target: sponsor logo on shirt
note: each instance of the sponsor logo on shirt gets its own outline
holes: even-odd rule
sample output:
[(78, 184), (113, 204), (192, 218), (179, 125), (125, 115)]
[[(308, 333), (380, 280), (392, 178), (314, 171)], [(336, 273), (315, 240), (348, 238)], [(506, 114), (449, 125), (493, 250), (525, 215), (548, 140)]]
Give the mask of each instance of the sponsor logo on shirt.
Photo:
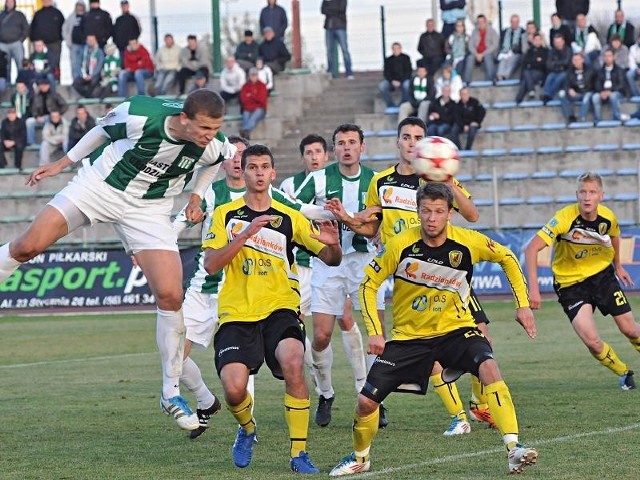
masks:
[(374, 258), (369, 264), (374, 270), (377, 273), (379, 273), (381, 269), (381, 267)]
[(416, 311), (425, 311), (428, 305), (428, 300), (426, 296), (424, 295), (420, 295), (422, 296), (415, 297), (412, 302), (412, 309)]

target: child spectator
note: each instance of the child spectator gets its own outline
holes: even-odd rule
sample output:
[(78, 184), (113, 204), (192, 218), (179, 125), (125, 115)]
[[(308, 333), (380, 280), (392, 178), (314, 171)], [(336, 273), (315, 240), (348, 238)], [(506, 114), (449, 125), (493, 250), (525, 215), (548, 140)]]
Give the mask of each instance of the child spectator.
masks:
[(461, 76), (454, 70), (450, 64), (445, 64), (442, 69), (442, 73), (435, 82), (436, 94), (436, 98), (442, 96), (443, 88), (447, 84), (450, 88), (450, 94), (451, 98), (454, 102), (458, 102), (460, 99), (460, 92), (463, 87), (463, 82)]
[(261, 82), (264, 83), (267, 88), (268, 93), (271, 94), (274, 87), (274, 78), (273, 73), (270, 67), (264, 63), (263, 57), (258, 57), (256, 60), (256, 68), (258, 71), (258, 77)]

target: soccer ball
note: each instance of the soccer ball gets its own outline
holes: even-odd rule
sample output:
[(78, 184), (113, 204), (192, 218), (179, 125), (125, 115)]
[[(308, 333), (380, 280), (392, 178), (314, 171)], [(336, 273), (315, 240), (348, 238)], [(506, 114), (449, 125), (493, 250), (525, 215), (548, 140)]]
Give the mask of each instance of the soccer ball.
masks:
[(412, 165), (417, 174), (425, 180), (431, 181), (442, 182), (447, 181), (457, 173), (460, 164), (458, 148), (453, 142), (445, 138), (437, 136), (428, 136), (419, 141), (416, 145)]

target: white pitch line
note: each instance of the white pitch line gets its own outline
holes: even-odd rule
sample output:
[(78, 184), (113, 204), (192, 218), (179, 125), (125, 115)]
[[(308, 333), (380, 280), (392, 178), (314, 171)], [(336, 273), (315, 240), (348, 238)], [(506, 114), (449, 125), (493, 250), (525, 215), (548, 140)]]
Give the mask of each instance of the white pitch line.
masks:
[(145, 352), (143, 353), (136, 353), (106, 356), (67, 359), (46, 361), (7, 365), (0, 365), (0, 369), (9, 369), (51, 365), (67, 363), (85, 362), (92, 361), (98, 361), (134, 357), (158, 354), (158, 352)]
[[(395, 467), (390, 467), (379, 470), (367, 472), (355, 475), (354, 478), (368, 478), (392, 474), (392, 473), (440, 464), (457, 461), (464, 459), (488, 455), (503, 452), (505, 451), (504, 447), (498, 447), (493, 449), (435, 458), (427, 461)], [(640, 423), (637, 423), (621, 427), (610, 428), (602, 430), (585, 432), (571, 435), (555, 437), (547, 439), (531, 442), (531, 446), (534, 447), (566, 441), (572, 441), (577, 439), (599, 435), (613, 434), (623, 432), (640, 428)]]

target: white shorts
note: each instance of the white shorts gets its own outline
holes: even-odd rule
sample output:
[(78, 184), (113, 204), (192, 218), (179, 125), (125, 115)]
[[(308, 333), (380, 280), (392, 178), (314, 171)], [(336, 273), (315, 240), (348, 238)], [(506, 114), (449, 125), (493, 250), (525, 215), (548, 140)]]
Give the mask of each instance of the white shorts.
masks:
[(183, 310), (184, 322), (186, 329), (186, 338), (192, 342), (207, 348), (211, 342), (218, 324), (218, 295), (198, 292), (191, 289), (187, 289), (183, 305)]
[[(373, 257), (373, 253), (354, 252), (343, 256), (341, 264), (335, 267), (330, 267), (320, 261), (314, 261), (311, 278), (311, 289), (312, 293), (311, 308), (312, 312), (341, 316), (344, 311), (347, 295), (351, 297), (354, 309), (361, 310), (358, 295), (359, 286), (364, 276), (364, 269)], [(381, 310), (385, 309), (384, 294), (379, 292), (383, 289), (378, 292), (377, 308)]]
[(307, 316), (311, 314), (311, 282), (312, 268), (297, 265), (297, 269), (299, 278), (300, 292), (300, 311), (303, 316)]
[[(70, 228), (75, 228), (88, 220), (91, 225), (98, 223), (113, 223), (115, 230), (122, 242), (127, 254), (133, 254), (143, 250), (152, 249), (178, 251), (176, 234), (172, 226), (170, 217), (174, 198), (142, 199), (134, 197), (125, 192), (112, 188), (93, 171), (85, 166), (78, 173), (49, 203), (65, 217)], [(70, 201), (86, 218), (80, 222), (75, 218), (77, 211), (67, 207)]]

